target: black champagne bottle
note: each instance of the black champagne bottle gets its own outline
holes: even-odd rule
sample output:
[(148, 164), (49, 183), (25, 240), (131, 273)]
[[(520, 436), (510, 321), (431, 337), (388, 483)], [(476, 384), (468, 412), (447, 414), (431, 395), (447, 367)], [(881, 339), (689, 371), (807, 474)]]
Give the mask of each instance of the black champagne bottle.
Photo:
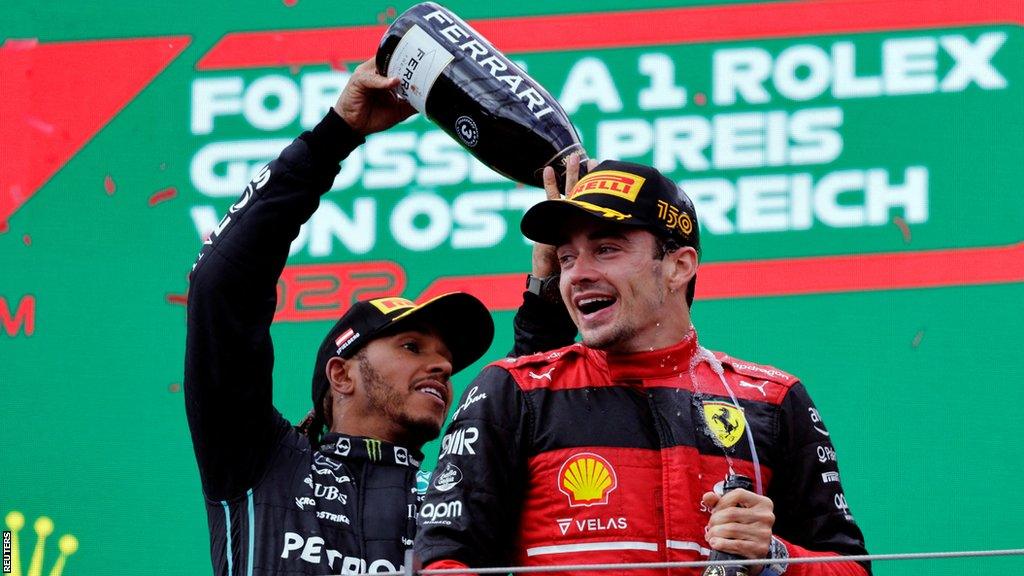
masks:
[(569, 156), (575, 152), (581, 156), (581, 177), (586, 165), (586, 156), (576, 131), (558, 102), (541, 86), (454, 13), (433, 2), (424, 2), (413, 6), (398, 17), (386, 31), (376, 53), (376, 66), (379, 74), (401, 78), (398, 93), (486, 165), (509, 178), (532, 186), (543, 187), (542, 171), (545, 166), (554, 166), (563, 192), (565, 165)]
[[(704, 572), (704, 576), (749, 576), (749, 567), (744, 565), (726, 565), (724, 566), (711, 566), (706, 568)], [(723, 487), (723, 495), (735, 489), (741, 488), (749, 491), (753, 489), (753, 483), (751, 479), (740, 474), (730, 473), (726, 478)], [(716, 550), (711, 550), (709, 557), (709, 561), (746, 560), (746, 558), (736, 555)]]

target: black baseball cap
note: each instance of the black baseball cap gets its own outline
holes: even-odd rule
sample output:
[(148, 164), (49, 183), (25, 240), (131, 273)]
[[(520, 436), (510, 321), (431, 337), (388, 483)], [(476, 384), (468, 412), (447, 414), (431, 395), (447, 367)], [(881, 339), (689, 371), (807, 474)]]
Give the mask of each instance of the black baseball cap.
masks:
[(566, 225), (573, 214), (587, 214), (603, 221), (648, 229), (657, 236), (674, 238), (681, 246), (691, 246), (699, 250), (699, 232), (696, 213), (692, 201), (677, 185), (654, 168), (634, 163), (605, 160), (580, 179), (564, 199), (542, 201), (529, 209), (521, 220), (521, 230), (528, 239), (545, 244), (558, 245), (567, 237)]
[(494, 326), (490, 313), (482, 302), (468, 293), (450, 292), (418, 304), (402, 297), (388, 297), (356, 302), (335, 324), (325, 337), (318, 351), (312, 382), (312, 398), (316, 416), (321, 424), (327, 424), (323, 411), (322, 400), (330, 385), (326, 375), (326, 365), (332, 357), (351, 358), (365, 345), (376, 338), (393, 334), (419, 324), (424, 324), (435, 329), (451, 353), (453, 374), (457, 373), (483, 356), (493, 340)]
[[(646, 229), (658, 237), (674, 239), (679, 246), (692, 246), (700, 255), (700, 241), (697, 215), (692, 201), (677, 184), (652, 167), (634, 163), (611, 160), (605, 160), (580, 179), (565, 198), (542, 201), (530, 208), (524, 215), (521, 222), (521, 231), (528, 238), (536, 242), (557, 246), (565, 240), (569, 232), (566, 227), (572, 221), (571, 215), (585, 214), (601, 221)], [(687, 290), (687, 302), (692, 302), (696, 276)]]

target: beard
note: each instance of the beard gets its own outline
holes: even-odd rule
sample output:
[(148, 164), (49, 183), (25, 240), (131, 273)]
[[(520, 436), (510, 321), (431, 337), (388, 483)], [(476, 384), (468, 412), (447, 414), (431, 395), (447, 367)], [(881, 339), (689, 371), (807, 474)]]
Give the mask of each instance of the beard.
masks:
[(635, 327), (629, 326), (614, 326), (610, 332), (604, 335), (581, 333), (581, 339), (583, 344), (593, 349), (614, 352), (620, 347), (631, 342), (637, 333)]
[(383, 414), (399, 429), (400, 437), (407, 440), (402, 444), (418, 449), (425, 443), (436, 438), (440, 433), (442, 423), (428, 417), (417, 419), (406, 413), (404, 406), (408, 394), (398, 390), (394, 384), (387, 382), (381, 374), (373, 368), (364, 354), (359, 360), (359, 373), (366, 387), (367, 397), (371, 408)]

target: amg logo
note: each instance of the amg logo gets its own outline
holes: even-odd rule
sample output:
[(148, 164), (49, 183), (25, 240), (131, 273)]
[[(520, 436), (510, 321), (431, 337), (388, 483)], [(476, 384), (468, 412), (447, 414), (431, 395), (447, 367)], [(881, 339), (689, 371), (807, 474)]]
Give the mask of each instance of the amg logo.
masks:
[(475, 455), (476, 453), (472, 447), (479, 437), (479, 433), (477, 427), (469, 427), (464, 429), (460, 429), (445, 435), (442, 441), (442, 448), (439, 459), (451, 454), (458, 455), (462, 455), (466, 454)]

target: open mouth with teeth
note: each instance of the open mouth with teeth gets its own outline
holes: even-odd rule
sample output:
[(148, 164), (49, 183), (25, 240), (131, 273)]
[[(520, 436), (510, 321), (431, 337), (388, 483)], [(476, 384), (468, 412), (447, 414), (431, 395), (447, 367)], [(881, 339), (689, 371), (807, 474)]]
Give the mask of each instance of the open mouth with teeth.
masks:
[(579, 300), (576, 304), (577, 308), (585, 315), (589, 315), (604, 309), (614, 304), (616, 299), (609, 297), (593, 297)]
[(422, 385), (416, 388), (417, 392), (436, 398), (441, 404), (446, 404), (445, 396), (440, 389), (434, 386), (430, 385)]

